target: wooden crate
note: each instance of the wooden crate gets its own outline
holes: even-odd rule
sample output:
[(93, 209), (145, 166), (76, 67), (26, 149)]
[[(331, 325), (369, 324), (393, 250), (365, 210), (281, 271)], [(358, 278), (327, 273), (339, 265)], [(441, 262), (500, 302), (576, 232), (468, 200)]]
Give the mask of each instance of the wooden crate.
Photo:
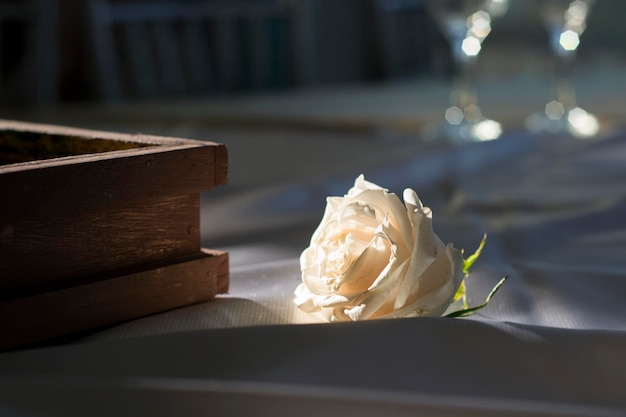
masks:
[(0, 350), (11, 349), (104, 326), (185, 305), (209, 300), (228, 289), (228, 253), (202, 249), (200, 242), (200, 193), (227, 182), (227, 147), (217, 143), (142, 135), (128, 135), (0, 120), (0, 292)]

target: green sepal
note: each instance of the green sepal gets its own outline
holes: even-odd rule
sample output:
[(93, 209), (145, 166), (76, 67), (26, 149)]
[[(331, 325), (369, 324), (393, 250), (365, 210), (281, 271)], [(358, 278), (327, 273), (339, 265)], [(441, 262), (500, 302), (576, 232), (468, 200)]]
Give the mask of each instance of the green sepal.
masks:
[(465, 308), (469, 308), (466, 304), (466, 290), (465, 279), (463, 279), (453, 298), (453, 303), (459, 301), (457, 300), (463, 299), (464, 307)]
[(471, 268), (475, 262), (480, 256), (486, 243), (487, 235), (485, 233), (478, 247), (475, 252), (463, 261), (463, 271), (465, 275), (469, 274)]
[[(464, 278), (462, 281), (453, 298), (453, 303), (458, 301), (462, 299), (463, 307), (466, 311), (469, 307), (467, 303), (466, 288), (465, 280), (469, 274), (471, 268), (478, 258), (479, 258), (486, 243), (487, 236), (485, 233), (478, 247), (475, 252), (466, 259), (463, 260), (463, 268)], [(462, 249), (462, 253), (464, 252)]]
[(473, 307), (469, 308), (465, 308), (461, 310), (455, 311), (442, 317), (456, 318), (457, 317), (466, 317), (470, 316), (476, 312), (476, 311), (480, 310), (488, 305), (492, 298), (504, 283), (508, 277), (505, 276), (496, 284), (486, 298), (484, 303), (480, 305)]

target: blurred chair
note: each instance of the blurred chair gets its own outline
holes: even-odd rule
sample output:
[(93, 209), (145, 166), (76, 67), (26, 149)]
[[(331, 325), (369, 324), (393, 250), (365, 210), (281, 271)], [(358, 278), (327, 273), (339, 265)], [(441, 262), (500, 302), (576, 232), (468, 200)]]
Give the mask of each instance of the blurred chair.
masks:
[(101, 99), (111, 101), (134, 97), (142, 98), (199, 96), (205, 94), (280, 87), (288, 85), (293, 81), (292, 20), (291, 2), (275, 0), (190, 0), (180, 1), (102, 0), (86, 0), (88, 5), (97, 89)]
[(443, 43), (427, 11), (423, 0), (374, 0), (373, 13), (376, 33), (375, 40), (383, 79), (403, 78), (412, 77), (424, 72), (433, 71), (439, 62), (438, 50), (447, 50), (447, 47), (439, 48)]
[(58, 101), (59, 80), (58, 21), (57, 0), (1, 0), (0, 5), (0, 33), (5, 37), (1, 39), (0, 60), (0, 96), (3, 101), (15, 101), (31, 104), (50, 104)]

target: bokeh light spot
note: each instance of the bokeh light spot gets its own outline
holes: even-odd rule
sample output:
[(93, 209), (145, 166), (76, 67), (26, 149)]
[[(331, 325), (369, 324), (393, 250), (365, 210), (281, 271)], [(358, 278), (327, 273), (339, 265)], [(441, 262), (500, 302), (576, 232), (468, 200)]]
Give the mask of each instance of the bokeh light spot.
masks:
[(481, 49), (481, 43), (479, 39), (473, 36), (469, 36), (463, 40), (462, 45), (462, 49), (464, 53), (468, 56), (477, 56)]
[(502, 133), (502, 129), (501, 124), (497, 122), (492, 120), (484, 120), (474, 126), (473, 131), (474, 135), (478, 140), (483, 141), (488, 141), (498, 139)]
[(454, 106), (453, 106), (446, 109), (445, 114), (445, 119), (449, 124), (453, 125), (457, 125), (461, 123), (464, 117), (464, 115), (462, 109), (458, 107)]
[(491, 30), (491, 20), (490, 15), (486, 12), (481, 10), (475, 13), (468, 18), (468, 26), (471, 32), (474, 36), (480, 40), (486, 38), (489, 34)]
[(578, 46), (580, 42), (579, 35), (575, 31), (571, 30), (567, 30), (560, 35), (559, 42), (562, 48), (567, 51), (575, 51)]
[(599, 130), (599, 123), (596, 117), (582, 109), (577, 107), (569, 111), (568, 116), (568, 121), (572, 128), (571, 130), (574, 135), (581, 137), (591, 137), (596, 135)]
[(545, 109), (545, 113), (550, 120), (558, 120), (562, 118), (565, 114), (565, 110), (563, 104), (558, 101), (554, 100), (548, 103), (547, 102)]

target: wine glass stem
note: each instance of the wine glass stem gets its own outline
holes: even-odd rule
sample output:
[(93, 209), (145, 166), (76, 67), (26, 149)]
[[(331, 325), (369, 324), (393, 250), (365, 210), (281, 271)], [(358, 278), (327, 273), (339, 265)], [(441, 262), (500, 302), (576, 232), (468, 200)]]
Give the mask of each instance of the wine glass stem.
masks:
[(564, 107), (566, 111), (570, 110), (576, 106), (575, 94), (572, 84), (571, 78), (573, 66), (573, 62), (575, 57), (575, 50), (569, 51), (564, 50), (557, 41), (553, 41), (553, 46), (555, 65), (555, 76), (554, 83), (555, 97)]
[(454, 81), (454, 89), (451, 95), (450, 104), (465, 110), (469, 105), (477, 105), (477, 100), (475, 90), (475, 56), (469, 56), (464, 54), (462, 50), (462, 40), (453, 43), (454, 50), (453, 52), (457, 69)]

